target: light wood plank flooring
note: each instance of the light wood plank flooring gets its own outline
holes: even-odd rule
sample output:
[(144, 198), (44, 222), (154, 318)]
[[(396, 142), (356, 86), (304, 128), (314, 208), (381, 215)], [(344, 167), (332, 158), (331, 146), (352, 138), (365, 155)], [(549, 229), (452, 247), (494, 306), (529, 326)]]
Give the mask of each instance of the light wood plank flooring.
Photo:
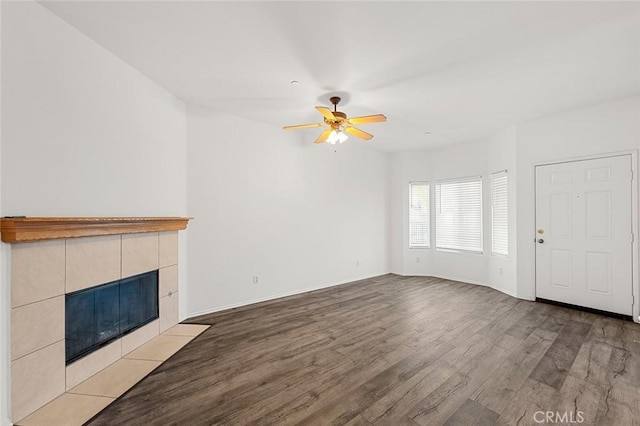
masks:
[(188, 322), (213, 325), (89, 423), (93, 425), (324, 425), (335, 424), (362, 425), (533, 425), (548, 411), (573, 420), (583, 419), (582, 425), (640, 425), (640, 326), (634, 323), (560, 307), (516, 299), (489, 288), (433, 278), (384, 276), (195, 318)]

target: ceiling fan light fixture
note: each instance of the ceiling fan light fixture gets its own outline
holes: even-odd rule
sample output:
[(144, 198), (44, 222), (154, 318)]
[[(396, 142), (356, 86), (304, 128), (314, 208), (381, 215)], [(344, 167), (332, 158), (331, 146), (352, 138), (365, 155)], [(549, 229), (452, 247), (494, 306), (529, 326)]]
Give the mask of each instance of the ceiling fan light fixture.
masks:
[(338, 141), (338, 132), (337, 134), (336, 130), (332, 130), (327, 139), (327, 141), (328, 143), (333, 145), (337, 143)]
[(338, 131), (334, 130), (332, 130), (327, 139), (328, 143), (333, 145), (338, 144), (340, 144), (344, 142), (348, 139), (348, 136), (343, 132), (339, 129)]

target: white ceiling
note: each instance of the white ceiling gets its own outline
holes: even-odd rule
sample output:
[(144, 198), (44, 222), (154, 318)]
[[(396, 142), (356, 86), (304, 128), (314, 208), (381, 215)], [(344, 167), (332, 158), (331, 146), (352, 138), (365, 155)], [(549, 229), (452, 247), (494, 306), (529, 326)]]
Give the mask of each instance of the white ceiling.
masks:
[[(118, 2), (50, 2), (43, 3), (47, 8), (170, 91), (189, 103), (279, 126), (322, 121), (313, 106), (327, 104), (330, 94), (339, 93), (345, 100), (340, 108), (350, 116), (385, 113), (389, 122), (360, 126), (376, 136), (368, 145), (382, 151), (417, 149), (479, 139), (510, 125), (574, 107), (640, 93), (640, 3), (634, 2), (297, 2)], [(311, 142), (319, 132), (318, 128), (298, 131)]]

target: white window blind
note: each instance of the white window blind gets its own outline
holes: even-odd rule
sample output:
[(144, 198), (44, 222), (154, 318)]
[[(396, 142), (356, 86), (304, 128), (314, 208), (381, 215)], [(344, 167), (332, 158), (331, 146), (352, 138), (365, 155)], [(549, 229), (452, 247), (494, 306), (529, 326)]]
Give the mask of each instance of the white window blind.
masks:
[(491, 200), (492, 222), (492, 255), (508, 256), (508, 176), (506, 171), (491, 174)]
[(482, 176), (440, 182), (436, 183), (436, 249), (481, 253), (483, 249), (482, 202)]
[(410, 187), (409, 225), (409, 248), (429, 248), (430, 244), (430, 203), (429, 184), (422, 182), (411, 182)]

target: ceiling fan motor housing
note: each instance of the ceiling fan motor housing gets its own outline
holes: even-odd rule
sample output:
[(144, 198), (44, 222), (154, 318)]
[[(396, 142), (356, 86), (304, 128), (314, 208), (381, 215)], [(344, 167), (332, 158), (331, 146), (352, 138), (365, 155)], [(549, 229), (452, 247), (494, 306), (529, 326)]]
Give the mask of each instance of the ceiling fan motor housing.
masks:
[(335, 118), (333, 120), (325, 118), (324, 120), (326, 124), (334, 129), (334, 130), (337, 129), (346, 122), (348, 116), (344, 113), (339, 111), (333, 111), (333, 114)]

